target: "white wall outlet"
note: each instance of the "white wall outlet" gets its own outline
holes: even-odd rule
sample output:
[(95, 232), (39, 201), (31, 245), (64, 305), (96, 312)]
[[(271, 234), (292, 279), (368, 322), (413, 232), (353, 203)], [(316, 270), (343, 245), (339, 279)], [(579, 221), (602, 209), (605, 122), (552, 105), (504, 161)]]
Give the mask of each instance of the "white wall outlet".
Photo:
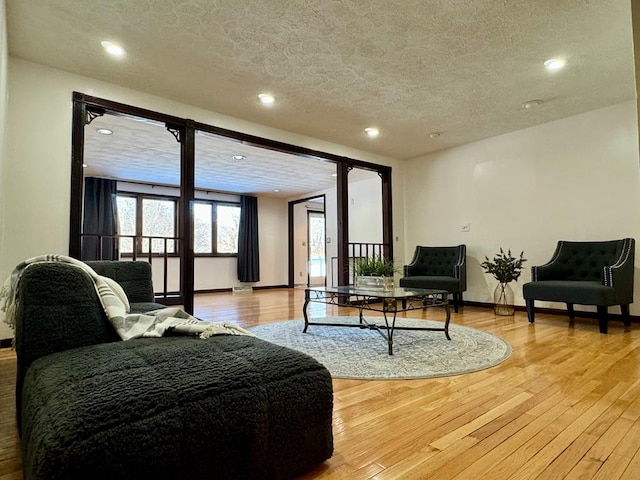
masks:
[(461, 231), (464, 232), (470, 232), (470, 223), (466, 223), (461, 225)]

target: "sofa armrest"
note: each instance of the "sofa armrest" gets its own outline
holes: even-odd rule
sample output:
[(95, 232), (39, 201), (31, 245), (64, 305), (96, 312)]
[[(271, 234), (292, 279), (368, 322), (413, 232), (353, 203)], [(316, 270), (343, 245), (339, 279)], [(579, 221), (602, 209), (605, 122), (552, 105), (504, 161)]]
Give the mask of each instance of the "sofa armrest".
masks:
[(603, 271), (604, 281), (605, 285), (613, 287), (616, 292), (616, 299), (622, 304), (629, 304), (633, 302), (634, 274), (635, 243), (634, 239), (625, 239), (624, 248), (617, 262), (613, 265), (604, 267)]
[(559, 241), (552, 257), (547, 263), (539, 266), (531, 266), (531, 281), (540, 281), (564, 279), (564, 269), (559, 265), (558, 260), (562, 249), (563, 241)]
[(564, 269), (558, 265), (552, 262), (539, 266), (532, 266), (532, 281), (559, 280), (565, 279), (563, 273)]
[(462, 261), (454, 266), (454, 277), (458, 279), (460, 281), (461, 289), (462, 291), (466, 290), (467, 283), (466, 280), (466, 265), (464, 261)]
[(415, 276), (421, 274), (417, 270), (417, 263), (419, 256), (420, 247), (416, 247), (412, 261), (407, 265), (403, 265), (403, 273), (405, 277), (411, 276)]

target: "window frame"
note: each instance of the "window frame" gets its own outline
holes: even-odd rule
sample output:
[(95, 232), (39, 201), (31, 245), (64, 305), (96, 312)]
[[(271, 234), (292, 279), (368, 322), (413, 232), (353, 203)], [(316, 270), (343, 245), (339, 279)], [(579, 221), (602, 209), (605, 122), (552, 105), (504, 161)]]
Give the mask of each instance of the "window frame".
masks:
[[(153, 194), (137, 192), (122, 191), (118, 190), (116, 196), (128, 197), (136, 199), (136, 231), (135, 236), (145, 236), (142, 234), (143, 224), (143, 199), (166, 201), (170, 201), (174, 203), (174, 236), (170, 237), (174, 242), (174, 252), (151, 252), (151, 256), (156, 257), (162, 257), (166, 255), (169, 257), (178, 257), (180, 254), (179, 240), (178, 231), (178, 223), (179, 219), (178, 212), (178, 202), (179, 198), (174, 196)], [(125, 257), (133, 257), (134, 253), (137, 256), (144, 256), (148, 257), (150, 255), (149, 251), (142, 248), (142, 242), (137, 243), (134, 239), (134, 246), (135, 252), (125, 252), (120, 251), (120, 254)]]
[[(217, 252), (217, 206), (230, 206), (240, 208), (241, 204), (238, 202), (196, 198), (193, 203), (206, 204), (211, 205), (211, 211), (212, 219), (211, 217), (212, 233), (212, 249), (211, 253), (199, 253), (195, 252), (195, 244), (194, 247), (194, 257), (237, 257), (239, 253), (221, 253)], [(194, 235), (194, 244), (195, 242), (195, 233)]]
[[(136, 199), (136, 236), (142, 235), (143, 215), (142, 199), (146, 199), (173, 201), (175, 205), (174, 212), (175, 216), (174, 223), (174, 238), (179, 238), (178, 233), (178, 224), (179, 218), (178, 205), (179, 197), (168, 195), (154, 194), (138, 192), (122, 191), (118, 190), (115, 195), (119, 196), (128, 197)], [(217, 253), (217, 209), (218, 205), (225, 206), (230, 206), (240, 208), (240, 202), (197, 198), (192, 202), (211, 205), (212, 223), (212, 253), (195, 253), (195, 235), (193, 239), (194, 243), (194, 257), (237, 257), (239, 253)], [(149, 252), (142, 249), (142, 245), (134, 241), (136, 252), (136, 256), (149, 256)], [(178, 239), (175, 243), (175, 251), (166, 253), (167, 257), (177, 257), (181, 254), (179, 248), (180, 242)], [(151, 252), (152, 257), (163, 257), (165, 253), (157, 252)], [(132, 257), (134, 252), (119, 252), (124, 257)]]

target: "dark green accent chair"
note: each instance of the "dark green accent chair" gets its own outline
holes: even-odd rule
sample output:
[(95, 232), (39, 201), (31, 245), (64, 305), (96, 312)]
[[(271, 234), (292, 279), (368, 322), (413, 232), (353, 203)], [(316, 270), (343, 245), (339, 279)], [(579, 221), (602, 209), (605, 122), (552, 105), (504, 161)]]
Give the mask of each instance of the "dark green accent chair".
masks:
[(466, 280), (466, 245), (439, 247), (417, 246), (411, 263), (404, 266), (404, 277), (399, 280), (399, 287), (412, 288), (437, 289), (445, 290), (453, 295), (454, 312), (458, 312), (463, 303), (462, 296), (467, 287)]
[(630, 326), (629, 306), (633, 301), (635, 240), (630, 238), (618, 240), (593, 242), (579, 242), (559, 241), (552, 259), (543, 266), (532, 266), (532, 281), (523, 285), (523, 291), (529, 322), (535, 323), (534, 300), (566, 302), (569, 319), (574, 320), (574, 304), (587, 305), (595, 305), (597, 309), (600, 333), (606, 334), (608, 325), (608, 306), (620, 305), (622, 315), (625, 326)]

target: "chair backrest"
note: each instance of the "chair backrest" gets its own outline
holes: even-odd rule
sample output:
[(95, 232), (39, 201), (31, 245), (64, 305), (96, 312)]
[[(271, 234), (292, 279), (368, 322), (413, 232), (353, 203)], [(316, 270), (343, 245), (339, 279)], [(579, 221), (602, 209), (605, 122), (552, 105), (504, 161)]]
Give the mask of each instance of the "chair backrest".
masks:
[(431, 247), (425, 246), (417, 246), (411, 263), (408, 267), (408, 273), (412, 276), (454, 276), (454, 268), (456, 264), (464, 263), (466, 249), (465, 245), (460, 245), (456, 246)]
[(561, 277), (566, 280), (575, 281), (603, 281), (603, 267), (614, 265), (620, 258), (624, 251), (625, 239), (620, 240), (590, 242), (559, 241), (553, 258), (557, 271), (561, 272)]

